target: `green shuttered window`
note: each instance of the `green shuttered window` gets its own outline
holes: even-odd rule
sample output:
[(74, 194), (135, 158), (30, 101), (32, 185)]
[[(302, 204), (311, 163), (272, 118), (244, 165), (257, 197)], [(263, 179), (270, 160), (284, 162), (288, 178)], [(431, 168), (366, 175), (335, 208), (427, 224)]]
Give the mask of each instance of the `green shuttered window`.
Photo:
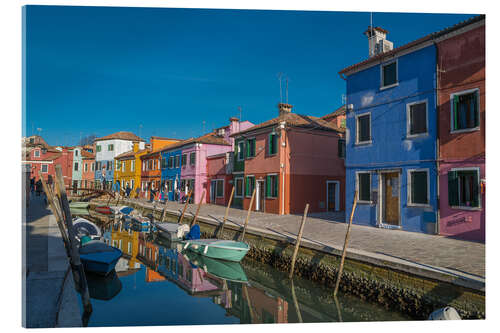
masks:
[(184, 168), (187, 164), (187, 154), (182, 154), (181, 166), (182, 165)]
[(450, 206), (461, 207), (468, 207), (475, 208), (480, 207), (479, 192), (479, 177), (478, 170), (454, 170), (448, 172), (448, 202)]
[(253, 176), (248, 176), (246, 177), (245, 188), (245, 194), (247, 197), (251, 197), (255, 186), (255, 177)]
[(409, 200), (411, 204), (429, 204), (428, 193), (428, 172), (425, 170), (420, 170), (418, 171), (410, 171), (410, 200)]
[(278, 175), (267, 175), (266, 180), (266, 197), (271, 198), (276, 198), (278, 195)]
[(273, 155), (277, 153), (278, 143), (278, 137), (276, 133), (270, 133), (268, 139), (268, 153), (269, 155)]
[(190, 154), (190, 165), (195, 165), (196, 155), (196, 154), (197, 153), (193, 152), (191, 153)]
[(371, 174), (368, 172), (364, 172), (362, 173), (358, 173), (358, 200), (361, 201), (370, 201), (371, 178)]
[(247, 158), (251, 158), (255, 156), (255, 138), (253, 139), (248, 139), (247, 142), (246, 146), (247, 150), (246, 155)]
[(452, 106), (453, 114), (452, 125), (452, 131), (461, 130), (474, 128), (479, 126), (479, 92), (477, 90), (469, 93), (459, 94), (454, 94), (451, 102)]

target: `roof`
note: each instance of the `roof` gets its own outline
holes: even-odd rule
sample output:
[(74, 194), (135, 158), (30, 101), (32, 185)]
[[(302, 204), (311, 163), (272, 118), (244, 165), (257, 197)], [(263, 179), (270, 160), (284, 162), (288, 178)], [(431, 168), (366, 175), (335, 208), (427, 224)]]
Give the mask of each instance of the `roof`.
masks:
[(434, 32), (416, 40), (401, 46), (392, 50), (372, 57), (363, 61), (350, 66), (343, 69), (338, 73), (341, 75), (351, 71), (357, 69), (362, 66), (374, 63), (386, 57), (393, 56), (397, 54), (402, 51), (418, 45), (436, 38), (469, 25), (480, 21), (485, 19), (485, 15), (479, 15), (458, 23), (452, 26), (436, 32)]
[(141, 150), (135, 151), (131, 150), (123, 153), (116, 156), (115, 159), (128, 159), (133, 158), (138, 154), (149, 151), (151, 149), (143, 149)]
[(183, 140), (175, 138), (171, 138), (156, 136), (151, 136), (151, 139), (162, 140), (170, 140), (177, 141), (181, 141)]
[(136, 141), (141, 141), (145, 142), (145, 140), (137, 136), (131, 132), (121, 131), (103, 137), (97, 138), (93, 142), (99, 141), (115, 139), (123, 140)]
[(81, 154), (82, 158), (87, 159), (93, 159), (95, 158), (95, 154), (89, 152), (85, 150), (81, 150)]
[(242, 134), (249, 133), (254, 131), (260, 129), (272, 126), (278, 124), (285, 121), (287, 125), (295, 127), (308, 128), (323, 130), (332, 131), (344, 132), (345, 130), (320, 118), (312, 116), (302, 115), (291, 112), (289, 112), (267, 121), (256, 125), (247, 129), (230, 135), (231, 137), (238, 136)]
[(336, 117), (340, 115), (344, 115), (346, 114), (346, 110), (345, 105), (340, 106), (338, 109), (333, 112), (328, 114), (321, 117), (319, 118), (326, 120), (328, 120), (332, 118)]
[(181, 147), (187, 145), (196, 143), (209, 144), (220, 145), (231, 146), (231, 144), (224, 139), (225, 138), (218, 136), (215, 132), (211, 132), (209, 133), (196, 138), (191, 138), (175, 144), (169, 145), (165, 147), (164, 147), (159, 151), (166, 151)]

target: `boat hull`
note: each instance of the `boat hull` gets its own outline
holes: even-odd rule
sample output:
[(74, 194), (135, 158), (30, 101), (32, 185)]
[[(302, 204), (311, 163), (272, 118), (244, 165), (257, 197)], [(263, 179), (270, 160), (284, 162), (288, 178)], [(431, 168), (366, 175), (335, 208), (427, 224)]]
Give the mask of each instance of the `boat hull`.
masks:
[(249, 250), (249, 246), (247, 244), (240, 242), (229, 241), (225, 241), (197, 240), (190, 241), (183, 241), (184, 246), (183, 248), (207, 257), (217, 259), (232, 261), (238, 262), (241, 261)]

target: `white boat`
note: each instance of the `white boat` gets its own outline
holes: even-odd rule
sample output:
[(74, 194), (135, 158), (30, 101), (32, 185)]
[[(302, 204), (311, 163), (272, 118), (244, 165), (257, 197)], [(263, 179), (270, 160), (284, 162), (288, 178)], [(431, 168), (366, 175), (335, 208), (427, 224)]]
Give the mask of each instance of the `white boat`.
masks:
[(187, 233), (188, 233), (190, 229), (189, 225), (185, 224), (172, 223), (168, 222), (162, 223), (155, 223), (157, 229), (160, 235), (171, 241), (175, 241), (182, 240)]
[(92, 239), (99, 239), (102, 237), (102, 233), (100, 228), (97, 225), (90, 221), (86, 219), (81, 217), (76, 217), (78, 218), (73, 219), (73, 227), (75, 231), (76, 236), (79, 240), (84, 236), (88, 236)]

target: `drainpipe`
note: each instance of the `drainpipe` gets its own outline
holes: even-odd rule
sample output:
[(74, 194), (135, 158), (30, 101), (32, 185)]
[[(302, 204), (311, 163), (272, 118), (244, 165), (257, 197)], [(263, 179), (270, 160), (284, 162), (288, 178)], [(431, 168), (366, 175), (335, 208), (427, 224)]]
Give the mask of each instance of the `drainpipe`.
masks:
[(281, 122), (279, 127), (281, 131), (284, 135), (282, 136), (283, 140), (281, 144), (281, 149), (282, 155), (281, 153), (282, 158), (279, 159), (283, 161), (282, 163), (281, 161), (282, 174), (282, 178), (281, 185), (282, 183), (281, 208), (281, 215), (284, 215), (285, 205), (285, 173), (286, 167), (285, 169), (286, 163), (285, 165), (286, 159), (286, 151), (283, 147), (286, 141), (286, 135), (285, 126), (286, 122)]
[(435, 38), (433, 41), (436, 51), (436, 80), (435, 101), (436, 123), (436, 180), (437, 178), (436, 187), (436, 194), (437, 198), (436, 203), (437, 204), (436, 211), (436, 215), (435, 234), (439, 236), (440, 230), (440, 171), (439, 167), (440, 149), (439, 151), (440, 143), (440, 133), (439, 129), (440, 127), (438, 103), (439, 83), (439, 76), (440, 72), (439, 63), (439, 51)]

